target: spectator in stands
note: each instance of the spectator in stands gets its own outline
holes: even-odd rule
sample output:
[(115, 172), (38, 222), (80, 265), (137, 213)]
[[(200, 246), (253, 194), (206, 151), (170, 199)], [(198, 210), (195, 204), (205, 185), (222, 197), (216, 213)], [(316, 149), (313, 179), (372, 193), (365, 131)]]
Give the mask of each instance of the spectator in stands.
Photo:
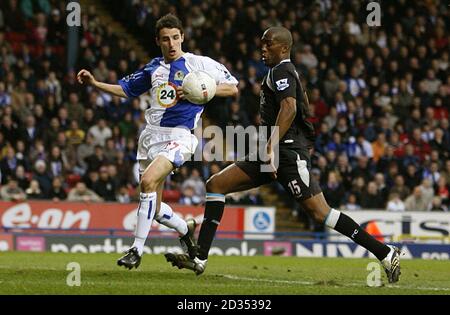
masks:
[(28, 19), (32, 19), (35, 15), (37, 12), (41, 12), (45, 14), (45, 15), (49, 15), (49, 14), (51, 10), (51, 6), (48, 0), (40, 0), (36, 1), (28, 0), (22, 0), (21, 3), (21, 12), (22, 10), (24, 16)]
[(347, 84), (348, 90), (352, 96), (356, 97), (357, 96), (363, 91), (361, 90), (366, 88), (366, 82), (360, 77), (360, 73), (356, 67), (352, 67), (350, 71), (350, 75), (347, 79)]
[(422, 183), (421, 183), (420, 187), (422, 191), (422, 195), (427, 205), (429, 205), (431, 202), (434, 195), (434, 189), (431, 180), (423, 178)]
[(405, 203), (405, 210), (408, 211), (427, 211), (428, 209), (429, 203), (424, 199), (422, 190), (420, 186), (416, 186), (414, 189), (412, 194), (406, 198)]
[(26, 196), (27, 194), (27, 199), (44, 199), (45, 197), (41, 190), (39, 186), (39, 182), (36, 180), (31, 180), (31, 181), (28, 188), (25, 190)]
[(93, 109), (91, 108), (86, 108), (84, 114), (80, 127), (87, 135), (90, 127), (95, 125), (96, 123), (96, 117)]
[(386, 136), (384, 132), (380, 132), (379, 134), (378, 132), (377, 138), (373, 143), (372, 141), (373, 160), (376, 164), (380, 159), (380, 158), (384, 156), (386, 148)]
[(442, 83), (435, 75), (435, 71), (432, 69), (428, 69), (427, 72), (426, 77), (424, 81), (425, 88), (428, 93), (433, 94), (431, 95), (436, 94), (439, 88)]
[(405, 205), (405, 204), (400, 197), (400, 196), (398, 193), (392, 192), (391, 193), (389, 196), (387, 205), (386, 210), (390, 211), (401, 212), (405, 211), (406, 206)]
[(5, 140), (11, 144), (11, 145), (15, 145), (16, 142), (18, 138), (17, 139), (18, 130), (17, 126), (14, 122), (11, 116), (5, 114), (2, 119), (1, 125), (0, 126), (0, 130), (3, 134), (5, 138)]
[(395, 178), (394, 186), (390, 189), (391, 194), (397, 194), (401, 200), (405, 200), (410, 194), (410, 190), (411, 191), (405, 184), (405, 180), (403, 176), (399, 174)]
[(79, 123), (80, 123), (83, 117), (84, 111), (83, 105), (79, 102), (79, 99), (77, 94), (73, 92), (69, 94), (69, 98), (68, 102), (64, 103), (63, 107), (67, 108), (67, 112), (69, 121), (75, 120)]
[(70, 170), (69, 164), (66, 156), (65, 155), (58, 146), (53, 146), (49, 157), (49, 168), (51, 176), (51, 177), (60, 176), (64, 177)]
[(73, 146), (76, 148), (81, 144), (83, 143), (85, 137), (85, 133), (80, 127), (79, 129), (79, 124), (77, 120), (72, 120), (70, 123), (70, 129), (65, 132), (65, 134), (67, 139), (68, 145)]
[(48, 31), (47, 38), (48, 42), (52, 45), (65, 45), (66, 41), (66, 28), (65, 19), (62, 18), (60, 10), (55, 8), (51, 11), (51, 15), (48, 22)]
[(116, 201), (116, 190), (117, 188), (114, 182), (109, 176), (108, 170), (107, 166), (103, 166), (100, 168), (99, 179), (99, 180), (93, 184), (93, 189), (103, 200), (108, 201)]
[(89, 128), (89, 133), (93, 136), (94, 142), (95, 145), (99, 145), (103, 147), (105, 145), (106, 139), (110, 138), (112, 135), (112, 130), (108, 127), (105, 119), (104, 118), (100, 118), (97, 123), (97, 124)]
[(435, 195), (439, 196), (441, 198), (443, 203), (446, 204), (450, 205), (450, 188), (448, 184), (447, 183), (447, 179), (443, 176), (442, 175), (439, 179), (437, 184), (435, 188)]
[(352, 171), (352, 175), (354, 178), (359, 177), (363, 177), (365, 181), (366, 182), (367, 182), (372, 178), (373, 174), (372, 168), (369, 160), (367, 156), (361, 156), (357, 159), (357, 163), (356, 165), (353, 169)]
[(30, 149), (28, 148), (27, 148), (24, 142), (25, 141), (19, 140), (16, 143), (16, 151), (15, 156), (19, 165), (23, 165), (27, 171), (28, 170), (30, 169), (30, 163), (27, 152)]
[(124, 203), (127, 204), (131, 202), (131, 196), (130, 196), (128, 188), (125, 186), (121, 186), (116, 196), (116, 200), (120, 203)]
[(47, 165), (45, 161), (41, 160), (37, 160), (35, 163), (34, 168), (35, 168), (34, 172), (33, 179), (37, 180), (39, 184), (39, 186), (44, 196), (47, 197), (51, 189), (52, 184), (51, 183), (51, 178), (47, 170)]
[(13, 177), (9, 177), (4, 181), (6, 181), (6, 185), (2, 186), (0, 189), (0, 195), (2, 200), (7, 201), (22, 201), (26, 200), (26, 195), (24, 191), (18, 186), (17, 179), (16, 181)]
[(388, 195), (389, 191), (387, 186), (386, 183), (384, 174), (380, 173), (376, 173), (374, 177), (374, 181), (377, 187), (377, 190), (382, 200), (382, 204), (386, 204), (388, 197)]
[(448, 207), (447, 206), (442, 204), (442, 199), (439, 197), (441, 196), (434, 196), (432, 202), (430, 205), (430, 211), (448, 211)]
[(36, 125), (35, 117), (33, 115), (29, 115), (28, 117), (27, 115), (25, 122), (25, 126), (19, 131), (20, 135), (19, 138), (24, 141), (27, 147), (31, 147), (34, 141), (39, 138), (42, 138), (42, 130), (38, 129)]
[(361, 208), (362, 207), (358, 204), (356, 195), (354, 193), (350, 193), (347, 199), (347, 201), (343, 208), (346, 210), (352, 211), (356, 210), (360, 210)]
[(417, 169), (416, 164), (412, 163), (406, 165), (406, 173), (404, 177), (405, 178), (405, 182), (409, 189), (411, 190), (415, 187), (421, 184), (421, 179), (422, 179), (420, 174), (418, 170)]
[(437, 184), (440, 177), (438, 162), (434, 161), (432, 161), (429, 167), (424, 167), (422, 178), (430, 181), (432, 185), (436, 185)]
[(384, 209), (385, 207), (384, 201), (382, 196), (381, 195), (378, 190), (377, 184), (373, 181), (372, 181), (368, 183), (367, 188), (365, 192), (363, 192), (361, 199), (361, 206), (362, 208), (371, 209)]
[(331, 171), (328, 175), (328, 179), (326, 185), (323, 189), (323, 193), (330, 206), (334, 208), (339, 208), (341, 204), (342, 200), (342, 195), (345, 193), (344, 189), (341, 184), (341, 180), (337, 173), (333, 171)]
[(14, 148), (10, 146), (7, 147), (6, 148), (6, 153), (2, 160), (0, 162), (0, 167), (2, 175), (2, 183), (0, 184), (6, 184), (7, 180), (7, 177), (11, 176), (12, 177), (18, 165), (22, 165), (23, 167), (25, 167), (25, 165), (20, 163), (16, 156)]
[(199, 196), (195, 194), (195, 187), (190, 184), (188, 184), (183, 186), (182, 191), (182, 196), (179, 201), (180, 204), (185, 205), (200, 205), (202, 202), (202, 198)]
[(29, 180), (25, 172), (25, 168), (21, 165), (18, 165), (15, 170), (15, 172), (14, 177), (17, 182), (19, 187), (23, 190), (25, 191), (26, 189), (29, 185)]
[(199, 202), (195, 201), (195, 203), (199, 203), (203, 202), (206, 190), (205, 188), (205, 184), (201, 177), (199, 170), (194, 168), (191, 172), (191, 175), (182, 183), (181, 188), (183, 195), (185, 190), (188, 186), (189, 187), (194, 189), (194, 193), (193, 196), (190, 196), (190, 190), (186, 196), (188, 196), (194, 198), (195, 200), (199, 199)]
[(234, 101), (230, 104), (229, 109), (227, 125), (236, 127), (237, 126), (241, 126), (245, 128), (249, 125), (249, 121), (245, 112), (240, 109), (240, 104), (236, 101)]
[(113, 163), (116, 161), (117, 155), (117, 150), (115, 146), (115, 143), (113, 138), (108, 138), (105, 143), (104, 150), (103, 150), (105, 158), (107, 163)]
[(87, 171), (95, 171), (99, 170), (101, 166), (106, 164), (107, 163), (106, 156), (105, 158), (103, 147), (100, 145), (96, 145), (94, 150), (94, 154), (88, 155), (85, 159), (85, 161), (87, 165)]
[(5, 86), (4, 82), (0, 81), (0, 108), (5, 107), (9, 105), (11, 105), (11, 97), (9, 93), (5, 90)]
[(131, 112), (127, 111), (124, 115), (123, 117), (118, 124), (121, 134), (124, 138), (128, 138), (133, 135), (137, 133), (137, 129), (135, 123), (133, 122), (133, 118)]
[(76, 150), (77, 164), (78, 165), (85, 171), (88, 169), (88, 165), (85, 159), (90, 156), (94, 154), (95, 151), (94, 140), (92, 135), (88, 133), (86, 136), (85, 142), (81, 143), (77, 148)]
[(102, 201), (102, 198), (99, 196), (93, 191), (87, 188), (85, 183), (81, 182), (78, 182), (74, 188), (70, 190), (68, 196), (67, 200), (69, 201), (90, 202), (97, 202)]
[(63, 182), (62, 178), (57, 176), (53, 178), (52, 183), (52, 187), (49, 193), (48, 198), (52, 200), (54, 202), (62, 201), (66, 199), (67, 198), (67, 194), (63, 186)]
[(357, 158), (361, 157), (366, 157), (370, 159), (373, 158), (373, 149), (371, 143), (365, 139), (364, 135), (360, 132), (357, 137), (357, 139), (355, 147), (355, 151), (354, 156)]
[(7, 1), (4, 1), (4, 3), (2, 3), (2, 7), (4, 8), (5, 16), (4, 15), (6, 30), (9, 31), (21, 32), (25, 30), (25, 25), (24, 16), (20, 9), (18, 5), (18, 1), (16, 0), (11, 0)]
[(434, 129), (434, 138), (430, 143), (430, 145), (433, 150), (437, 150), (439, 155), (440, 159), (445, 159), (449, 157), (449, 150), (450, 144), (449, 139), (448, 139), (444, 137), (444, 133), (442, 129), (438, 127)]
[(55, 143), (59, 132), (62, 130), (60, 124), (60, 123), (57, 117), (52, 117), (54, 118), (51, 118), (49, 126), (46, 128), (43, 134), (43, 138), (45, 142), (45, 147), (49, 147)]
[(303, 64), (307, 69), (311, 69), (317, 67), (318, 63), (317, 57), (315, 55), (312, 51), (312, 49), (310, 45), (305, 45), (303, 49), (303, 51), (301, 55), (301, 64)]
[(1, 6), (0, 9), (0, 31), (4, 29), (4, 16)]

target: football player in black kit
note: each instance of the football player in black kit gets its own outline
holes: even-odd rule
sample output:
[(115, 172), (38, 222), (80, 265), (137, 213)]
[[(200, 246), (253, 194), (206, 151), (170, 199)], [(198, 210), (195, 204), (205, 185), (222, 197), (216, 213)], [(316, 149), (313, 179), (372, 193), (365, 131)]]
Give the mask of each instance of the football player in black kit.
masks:
[[(385, 270), (390, 283), (399, 281), (400, 271), (400, 250), (393, 246), (383, 244), (369, 234), (347, 215), (329, 206), (326, 201), (319, 185), (310, 174), (310, 153), (314, 140), (314, 128), (307, 120), (308, 114), (308, 100), (294, 65), (289, 58), (292, 45), (292, 36), (289, 30), (283, 27), (271, 27), (265, 31), (261, 39), (263, 62), (271, 68), (263, 80), (260, 107), (263, 126), (278, 126), (278, 134), (273, 132), (267, 142), (266, 151), (270, 158), (268, 162), (253, 159), (247, 156), (245, 160), (236, 162), (210, 178), (206, 184), (207, 191), (204, 218), (198, 238), (198, 253), (194, 256), (167, 253), (166, 260), (179, 268), (191, 269), (198, 275), (204, 272), (210, 248), (223, 213), (226, 194), (249, 189), (277, 180), (300, 204), (315, 220), (345, 235), (374, 254), (380, 261)], [(274, 165), (274, 149), (278, 145), (278, 169)], [(264, 163), (269, 167), (270, 172), (263, 172), (261, 168)]]

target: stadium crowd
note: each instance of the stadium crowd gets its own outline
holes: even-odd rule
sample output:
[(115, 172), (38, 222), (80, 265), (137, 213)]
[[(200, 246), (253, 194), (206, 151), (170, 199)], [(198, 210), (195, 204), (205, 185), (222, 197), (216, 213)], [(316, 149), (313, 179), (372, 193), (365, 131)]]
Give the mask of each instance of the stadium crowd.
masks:
[[(308, 91), (311, 117), (317, 133), (311, 172), (320, 182), (326, 198), (332, 207), (351, 210), (366, 208), (396, 211), (448, 211), (450, 203), (450, 126), (449, 122), (450, 66), (449, 10), (444, 0), (382, 2), (382, 26), (370, 28), (365, 21), (368, 13), (365, 1), (246, 1), (196, 0), (164, 1), (126, 0), (107, 3), (116, 18), (145, 44), (152, 58), (161, 54), (154, 42), (154, 26), (158, 17), (168, 12), (178, 14), (185, 26), (185, 50), (209, 56), (223, 63), (239, 80), (239, 97), (222, 101), (215, 100), (205, 109), (209, 122), (223, 127), (258, 125), (260, 83), (267, 70), (261, 59), (258, 40), (268, 26), (283, 25), (291, 30), (294, 38), (293, 59)], [(136, 156), (137, 137), (144, 124), (145, 97), (126, 100), (78, 85), (74, 76), (80, 68), (90, 69), (98, 80), (111, 83), (143, 66), (127, 39), (116, 35), (111, 25), (103, 25), (93, 6), (82, 12), (77, 68), (66, 70), (64, 46), (67, 40), (64, 3), (59, 1), (4, 0), (0, 4), (0, 195), (2, 200), (46, 199), (88, 201), (100, 200), (126, 202), (135, 199), (138, 182)], [(221, 170), (227, 162), (188, 162), (166, 182), (165, 198), (185, 204), (202, 204), (205, 192), (204, 179)], [(254, 191), (229, 197), (232, 203), (261, 204), (263, 198)], [(276, 193), (283, 194), (281, 187), (274, 185)], [(225, 156), (233, 156), (233, 152), (225, 152)]]

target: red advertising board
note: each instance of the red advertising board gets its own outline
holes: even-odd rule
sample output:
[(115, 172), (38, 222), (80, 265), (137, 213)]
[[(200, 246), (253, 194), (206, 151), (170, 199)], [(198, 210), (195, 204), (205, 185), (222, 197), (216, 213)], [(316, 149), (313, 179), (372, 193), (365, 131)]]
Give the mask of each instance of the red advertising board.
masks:
[(14, 249), (13, 242), (13, 235), (9, 234), (4, 234), (0, 233), (0, 252), (5, 251), (10, 251)]
[[(137, 203), (128, 204), (110, 203), (47, 202), (35, 201), (17, 203), (0, 201), (0, 223), (2, 227), (13, 228), (66, 229), (78, 229), (82, 230), (103, 229), (116, 229), (133, 231), (136, 223)], [(244, 208), (236, 207), (227, 207), (224, 212), (223, 218), (218, 229), (220, 231), (238, 231), (242, 232), (244, 227)], [(194, 218), (198, 223), (202, 223), (204, 207), (187, 206), (183, 206), (175, 204), (171, 204), (173, 210), (183, 218)], [(167, 231), (167, 229), (154, 221), (152, 231)]]

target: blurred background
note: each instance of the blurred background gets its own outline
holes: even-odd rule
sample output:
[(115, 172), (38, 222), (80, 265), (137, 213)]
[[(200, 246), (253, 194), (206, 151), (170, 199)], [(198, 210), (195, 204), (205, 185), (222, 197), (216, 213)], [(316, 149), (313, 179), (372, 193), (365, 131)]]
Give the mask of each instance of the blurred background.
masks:
[[(91, 70), (97, 80), (116, 84), (117, 80), (141, 67), (161, 53), (155, 42), (155, 22), (161, 16), (170, 12), (181, 18), (185, 29), (184, 51), (210, 56), (223, 63), (239, 81), (239, 94), (236, 98), (215, 99), (207, 106), (203, 115), (203, 127), (213, 124), (221, 127), (258, 125), (260, 83), (267, 70), (261, 59), (259, 44), (262, 33), (270, 26), (283, 25), (291, 30), (294, 40), (291, 59), (295, 64), (309, 95), (311, 116), (317, 135), (312, 161), (312, 174), (319, 180), (326, 198), (332, 207), (353, 212), (359, 222), (372, 222), (382, 215), (399, 224), (377, 223), (379, 234), (449, 236), (450, 128), (449, 8), (446, 1), (381, 1), (381, 26), (371, 27), (366, 24), (368, 1), (341, 1), (321, 0), (295, 1), (191, 0), (169, 1), (126, 0), (120, 1), (80, 0), (82, 26), (68, 27), (66, 21), (68, 1), (44, 0), (1, 0), (0, 5), (0, 186), (2, 227), (108, 228), (131, 229), (119, 219), (111, 226), (83, 226), (84, 220), (63, 224), (68, 211), (88, 208), (92, 220), (96, 208), (133, 209), (139, 193), (136, 158), (137, 138), (145, 124), (144, 113), (149, 96), (132, 99), (121, 99), (78, 84), (75, 75), (82, 67)], [(326, 232), (323, 226), (314, 223), (280, 187), (275, 183), (255, 190), (227, 196), (227, 203), (243, 211), (233, 229), (243, 232), (248, 222), (256, 232)], [(185, 164), (165, 181), (164, 199), (186, 216), (201, 215), (205, 192), (205, 180), (232, 162), (192, 162)], [(435, 214), (440, 226), (431, 226), (410, 218), (419, 213), (424, 220)], [(271, 210), (245, 219), (248, 207)], [(234, 148), (224, 144), (222, 153), (226, 160), (235, 156)], [(61, 208), (62, 218), (55, 214), (43, 215), (47, 208)], [(22, 202), (28, 205), (29, 215), (23, 208), (10, 212)]]

